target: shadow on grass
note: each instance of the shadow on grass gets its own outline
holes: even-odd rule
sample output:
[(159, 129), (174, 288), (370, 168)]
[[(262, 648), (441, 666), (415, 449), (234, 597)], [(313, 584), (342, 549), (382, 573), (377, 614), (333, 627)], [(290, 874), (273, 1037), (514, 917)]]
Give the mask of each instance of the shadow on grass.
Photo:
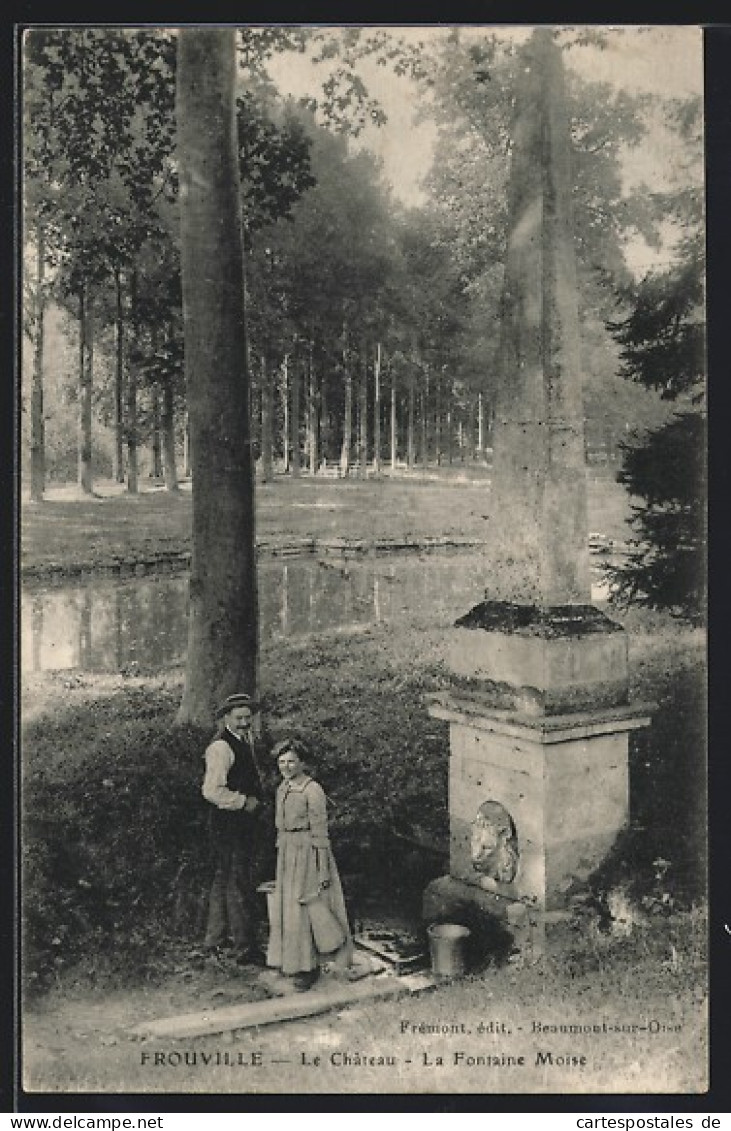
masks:
[(621, 886), (637, 900), (664, 902), (669, 907), (686, 908), (705, 899), (708, 867), (707, 834), (706, 690), (703, 672), (697, 667), (667, 674), (659, 689), (656, 712), (647, 731), (634, 733), (630, 749), (630, 826), (618, 839), (609, 857), (592, 878), (592, 888), (598, 890)]

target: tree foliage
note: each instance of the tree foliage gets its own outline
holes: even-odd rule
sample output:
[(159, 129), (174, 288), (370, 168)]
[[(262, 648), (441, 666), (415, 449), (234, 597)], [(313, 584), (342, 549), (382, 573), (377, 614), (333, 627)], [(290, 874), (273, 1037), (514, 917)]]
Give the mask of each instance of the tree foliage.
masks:
[(637, 535), (624, 565), (611, 569), (612, 579), (617, 588), (617, 599), (620, 603), (632, 601), (657, 609), (664, 609), (695, 622), (702, 622), (705, 614), (706, 517), (705, 500), (706, 476), (706, 422), (701, 412), (679, 412), (667, 425), (648, 433), (642, 444), (623, 448), (623, 463), (618, 478), (633, 496), (642, 498), (642, 505), (633, 507), (632, 524)]
[[(624, 318), (609, 323), (619, 345), (623, 376), (654, 390), (680, 409), (669, 422), (643, 436), (638, 443), (624, 446), (622, 467), (618, 478), (641, 503), (634, 506), (632, 523), (636, 536), (626, 562), (610, 571), (619, 604), (631, 600), (659, 609), (666, 609), (697, 622), (705, 617), (706, 581), (706, 425), (704, 406), (705, 346), (704, 285), (704, 245), (700, 223), (702, 208), (699, 188), (683, 184), (675, 194), (666, 194), (666, 203), (681, 232), (674, 263), (664, 270), (648, 273), (634, 289), (624, 288), (619, 298), (630, 307)], [(698, 120), (692, 105), (675, 114), (682, 133)]]

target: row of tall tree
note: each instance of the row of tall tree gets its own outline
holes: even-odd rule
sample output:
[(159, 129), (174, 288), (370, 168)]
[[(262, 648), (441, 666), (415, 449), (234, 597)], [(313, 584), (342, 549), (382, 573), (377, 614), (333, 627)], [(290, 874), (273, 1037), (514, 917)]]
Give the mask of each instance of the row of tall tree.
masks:
[[(516, 56), (493, 40), (464, 51), (455, 35), (428, 68), (434, 105), (442, 123), (427, 209), (404, 210), (387, 190), (374, 157), (350, 149), (347, 134), (316, 126), (313, 111), (280, 99), (260, 68), (270, 44), (245, 40), (240, 55), (237, 125), (247, 261), (249, 343), (254, 445), (267, 478), (276, 458), (291, 472), (337, 459), (345, 469), (365, 462), (445, 460), (481, 452), (487, 444), (504, 237), (511, 87)], [(187, 438), (184, 398), (177, 167), (172, 119), (174, 36), (161, 31), (115, 32), (105, 29), (42, 30), (31, 33), (26, 46), (25, 204), (29, 254), (26, 329), (34, 350), (29, 412), (32, 497), (42, 498), (47, 468), (45, 431), (55, 428), (69, 446), (68, 414), (48, 412), (43, 400), (57, 357), (45, 357), (47, 303), (62, 303), (78, 342), (70, 397), (77, 414), (78, 479), (83, 490), (92, 488), (93, 422), (103, 421), (112, 429), (111, 472), (133, 492), (137, 489), (140, 444), (151, 445), (150, 471), (177, 487), (176, 457)], [(657, 415), (657, 406), (618, 391), (607, 397), (617, 358), (602, 325), (609, 291), (597, 285), (597, 275), (627, 283), (621, 240), (632, 229), (654, 236), (646, 194), (622, 195), (616, 147), (642, 138), (642, 105), (578, 84), (574, 99), (577, 140), (577, 234), (586, 279), (584, 317), (593, 343), (586, 407), (590, 442), (612, 449), (637, 411)]]

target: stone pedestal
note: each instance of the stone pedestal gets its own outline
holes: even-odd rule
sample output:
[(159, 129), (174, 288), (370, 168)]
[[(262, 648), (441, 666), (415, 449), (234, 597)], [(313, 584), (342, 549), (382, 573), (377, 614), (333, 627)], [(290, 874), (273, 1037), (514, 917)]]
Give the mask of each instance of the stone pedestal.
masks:
[(429, 714), (450, 723), (449, 811), (450, 815), (450, 873), (431, 884), (424, 894), (424, 919), (477, 917), (500, 920), (525, 955), (541, 952), (546, 917), (566, 909), (571, 896), (603, 861), (629, 818), (629, 735), (650, 723), (651, 704), (628, 704), (628, 649), (625, 631), (592, 605), (543, 608), (488, 600), (461, 617), (450, 634), (447, 657), (453, 683), (450, 690), (429, 696)]
[[(650, 724), (649, 707), (637, 705), (580, 712), (571, 715), (537, 716), (492, 709), (475, 695), (466, 699), (453, 692), (432, 696), (429, 713), (450, 723), (449, 807), (450, 811), (450, 876), (473, 889), (473, 898), (484, 903), (482, 893), (499, 896), (501, 900), (523, 902), (545, 912), (563, 908), (572, 890), (600, 864), (629, 818), (628, 741), (630, 731)], [(492, 902), (491, 910), (503, 910)]]

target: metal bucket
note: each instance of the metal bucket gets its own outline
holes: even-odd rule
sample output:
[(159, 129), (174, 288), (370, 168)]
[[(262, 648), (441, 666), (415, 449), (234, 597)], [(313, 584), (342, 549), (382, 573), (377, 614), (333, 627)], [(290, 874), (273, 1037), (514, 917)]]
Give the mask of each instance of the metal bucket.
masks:
[(448, 923), (440, 923), (430, 925), (427, 932), (429, 941), (432, 973), (439, 976), (458, 976), (465, 973), (465, 961), (464, 946), (471, 933), (469, 929), (463, 925)]
[(277, 883), (273, 880), (262, 882), (257, 888), (257, 892), (266, 896), (267, 910), (267, 915), (270, 928), (273, 922), (274, 916), (274, 894)]

